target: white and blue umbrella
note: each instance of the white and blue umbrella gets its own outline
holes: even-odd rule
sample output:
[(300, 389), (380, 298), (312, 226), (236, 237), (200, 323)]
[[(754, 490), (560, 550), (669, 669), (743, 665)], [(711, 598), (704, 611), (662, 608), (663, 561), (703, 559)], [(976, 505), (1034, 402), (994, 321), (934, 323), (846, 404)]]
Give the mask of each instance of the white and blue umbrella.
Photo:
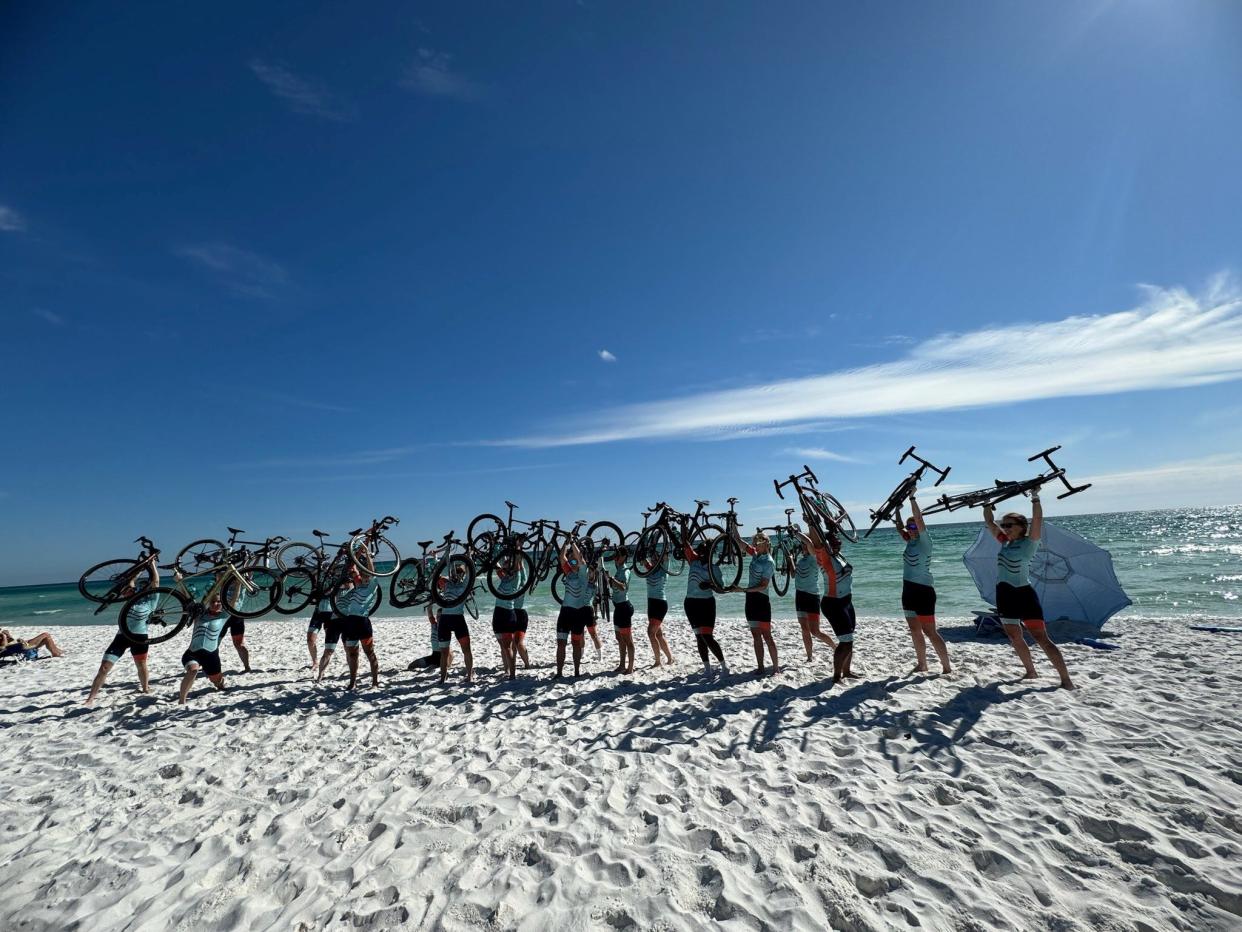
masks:
[[(1039, 597), (1047, 622), (1064, 620), (1085, 623), (1099, 630), (1110, 617), (1132, 603), (1118, 582), (1110, 552), (1076, 534), (1044, 522), (1039, 547), (1032, 561), (1030, 571), (1031, 584)], [(984, 528), (962, 558), (984, 600), (994, 606), (999, 542)]]

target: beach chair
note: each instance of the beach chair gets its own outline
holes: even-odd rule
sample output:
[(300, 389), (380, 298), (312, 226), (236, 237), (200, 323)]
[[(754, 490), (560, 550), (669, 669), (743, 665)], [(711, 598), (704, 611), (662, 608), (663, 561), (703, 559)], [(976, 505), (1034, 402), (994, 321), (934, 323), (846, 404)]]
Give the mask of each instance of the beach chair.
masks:
[(1005, 632), (999, 616), (994, 610), (985, 611), (975, 610), (975, 630), (976, 636), (983, 637), (995, 635), (1003, 635)]
[(14, 643), (0, 651), (0, 663), (8, 663), (15, 664), (20, 662), (37, 660), (39, 652), (37, 648), (25, 648), (19, 643)]

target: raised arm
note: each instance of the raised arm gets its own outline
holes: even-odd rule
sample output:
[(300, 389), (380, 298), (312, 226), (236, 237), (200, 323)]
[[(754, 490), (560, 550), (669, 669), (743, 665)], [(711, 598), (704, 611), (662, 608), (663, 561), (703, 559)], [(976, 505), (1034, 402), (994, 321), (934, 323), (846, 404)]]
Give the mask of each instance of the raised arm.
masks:
[(1039, 495), (1038, 490), (1034, 490), (1031, 495), (1032, 509), (1032, 518), (1028, 534), (1031, 540), (1039, 540), (1042, 533), (1042, 507)]
[(986, 527), (993, 537), (1001, 538), (1002, 534), (1001, 530), (996, 524), (994, 520), (994, 511), (991, 505), (983, 505), (983, 519)]
[(915, 496), (915, 492), (912, 491), (908, 500), (911, 507), (912, 515), (917, 525), (919, 533), (922, 534), (926, 532), (926, 527), (922, 513)]

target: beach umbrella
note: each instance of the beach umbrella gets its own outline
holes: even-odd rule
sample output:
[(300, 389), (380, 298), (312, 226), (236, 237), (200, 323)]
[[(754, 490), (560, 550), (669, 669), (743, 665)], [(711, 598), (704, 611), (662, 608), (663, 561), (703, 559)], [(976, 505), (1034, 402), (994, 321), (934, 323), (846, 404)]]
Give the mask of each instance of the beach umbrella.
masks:
[[(1116, 577), (1110, 553), (1077, 534), (1044, 522), (1039, 547), (1032, 560), (1030, 572), (1031, 583), (1039, 597), (1047, 621), (1067, 620), (1086, 623), (1098, 629), (1114, 614), (1132, 604)], [(994, 605), (999, 542), (984, 528), (962, 558), (984, 600)]]

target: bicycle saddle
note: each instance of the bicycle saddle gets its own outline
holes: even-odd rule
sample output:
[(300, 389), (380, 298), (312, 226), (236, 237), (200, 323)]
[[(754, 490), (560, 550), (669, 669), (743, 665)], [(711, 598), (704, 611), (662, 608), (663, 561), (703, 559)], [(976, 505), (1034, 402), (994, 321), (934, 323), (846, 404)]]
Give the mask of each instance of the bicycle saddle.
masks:
[(326, 537), (331, 535), (327, 532), (323, 532), (317, 529), (312, 531), (313, 535), (321, 538)]
[(710, 501), (700, 500), (695, 500), (696, 505), (700, 506), (705, 507), (710, 505)]
[(352, 537), (362, 533), (363, 528), (359, 528), (352, 531), (348, 532), (348, 536)]
[(429, 541), (420, 541), (416, 544), (422, 549), (426, 549), (430, 547), (435, 541), (427, 540)]
[(244, 530), (231, 527), (227, 527), (226, 530), (228, 530), (231, 534), (235, 535), (245, 533)]

